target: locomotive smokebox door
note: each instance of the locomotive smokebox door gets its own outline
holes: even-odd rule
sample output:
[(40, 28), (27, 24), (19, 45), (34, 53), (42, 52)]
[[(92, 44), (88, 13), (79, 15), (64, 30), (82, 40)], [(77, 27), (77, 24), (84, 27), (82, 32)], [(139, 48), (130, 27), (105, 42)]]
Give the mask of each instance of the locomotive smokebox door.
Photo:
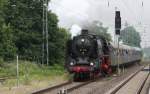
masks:
[(115, 15), (116, 13), (115, 20), (115, 28), (116, 30), (115, 31), (116, 35), (120, 35), (121, 23), (120, 11), (116, 11)]

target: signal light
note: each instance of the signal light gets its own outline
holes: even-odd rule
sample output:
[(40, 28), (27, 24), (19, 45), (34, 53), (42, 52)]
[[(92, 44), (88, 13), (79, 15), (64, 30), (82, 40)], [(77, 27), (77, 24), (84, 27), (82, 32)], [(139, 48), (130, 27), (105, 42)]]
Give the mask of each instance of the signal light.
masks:
[(115, 31), (116, 35), (120, 35), (121, 23), (120, 11), (116, 11), (115, 15), (116, 13), (115, 18), (115, 28), (116, 30)]

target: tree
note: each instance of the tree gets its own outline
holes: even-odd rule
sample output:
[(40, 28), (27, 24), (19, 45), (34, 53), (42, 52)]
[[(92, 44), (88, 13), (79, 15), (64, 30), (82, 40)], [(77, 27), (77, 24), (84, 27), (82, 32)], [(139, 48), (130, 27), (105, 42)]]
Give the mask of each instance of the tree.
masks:
[(5, 24), (4, 13), (3, 8), (4, 10), (4, 6), (7, 2), (7, 0), (0, 0), (0, 58), (5, 60), (12, 59), (15, 57), (17, 49), (15, 46), (14, 40), (13, 37), (13, 31), (10, 25), (8, 23), (7, 25)]
[(0, 26), (1, 28), (4, 23), (4, 22), (3, 13), (4, 15), (3, 11), (4, 7), (3, 8), (4, 4), (8, 1), (6, 0), (0, 0)]
[(8, 2), (4, 7), (4, 15), (5, 23), (11, 25), (13, 29), (15, 34), (14, 33), (15, 44), (18, 49), (17, 53), (24, 59), (31, 60), (33, 60), (36, 56), (36, 59), (40, 59), (41, 55), (39, 54), (41, 54), (40, 49), (41, 51), (42, 33), (41, 35), (42, 29), (42, 4), (43, 6), (42, 0), (8, 0)]
[(141, 47), (140, 45), (141, 41), (141, 39), (140, 35), (133, 26), (126, 26), (126, 28), (125, 28), (121, 31), (120, 40), (122, 40), (124, 44), (132, 46)]
[(8, 0), (0, 0), (0, 9), (1, 11), (4, 5), (7, 1)]
[[(56, 33), (57, 37), (56, 35), (54, 39), (56, 40), (53, 40), (53, 44), (51, 41), (50, 46), (51, 46), (50, 53), (50, 59), (52, 63), (60, 63), (64, 62), (65, 56), (66, 42), (70, 37), (68, 32), (67, 34), (67, 31), (63, 28), (59, 28), (58, 31), (57, 33), (56, 31), (57, 35)], [(54, 53), (56, 54), (53, 54)]]
[(4, 60), (13, 59), (14, 58), (16, 54), (17, 48), (16, 49), (13, 39), (14, 41), (13, 36), (13, 31), (9, 25), (7, 27), (4, 23), (3, 25), (0, 29), (0, 58), (1, 56)]
[(107, 39), (105, 40), (111, 41), (111, 39), (112, 41), (111, 36), (108, 32), (108, 27), (104, 27), (102, 23), (98, 21), (93, 21), (92, 23), (88, 23), (83, 27), (86, 28), (89, 30), (90, 34), (91, 33), (102, 36), (103, 37)]
[[(16, 48), (18, 49), (17, 52), (22, 58), (22, 59), (29, 60), (36, 60), (41, 61), (42, 59), (42, 46), (43, 40), (42, 31), (43, 5), (43, 0), (8, 0), (7, 4), (4, 5), (4, 10), (3, 8), (4, 15), (4, 19), (7, 26), (8, 24), (12, 27), (14, 35), (13, 37)], [(51, 64), (61, 62), (63, 54), (64, 54), (63, 50), (65, 45), (64, 42), (66, 41), (66, 37), (68, 36), (65, 29), (59, 28), (57, 22), (58, 24), (58, 19), (56, 15), (50, 11), (48, 11), (48, 21), (49, 45), (50, 61), (49, 63)]]

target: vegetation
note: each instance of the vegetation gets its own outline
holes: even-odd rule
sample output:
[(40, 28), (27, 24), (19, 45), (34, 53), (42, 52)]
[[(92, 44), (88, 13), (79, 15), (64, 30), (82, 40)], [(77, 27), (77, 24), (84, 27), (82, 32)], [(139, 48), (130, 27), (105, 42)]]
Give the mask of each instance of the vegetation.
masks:
[[(62, 80), (67, 80), (68, 75), (67, 72), (65, 72), (64, 68), (60, 65), (56, 64), (52, 66), (44, 66), (38, 65), (34, 62), (30, 63), (32, 62), (23, 61), (19, 61), (19, 80), (20, 84), (30, 84), (34, 79), (34, 81), (49, 80), (55, 79), (57, 77), (61, 77)], [(5, 63), (1, 61), (0, 62), (0, 77), (10, 77), (13, 79), (11, 80), (7, 80), (9, 81), (5, 83), (5, 85), (9, 85), (11, 86), (16, 84), (16, 64), (15, 62), (17, 61), (12, 61), (12, 63)]]
[(139, 32), (137, 32), (137, 30), (132, 26), (128, 26), (127, 24), (126, 28), (125, 28), (121, 31), (120, 40), (122, 40), (124, 44), (137, 47), (141, 47), (140, 44), (141, 42), (141, 38)]
[[(41, 63), (42, 57), (42, 45), (43, 41), (42, 30), (42, 20), (43, 14), (42, 16), (43, 10), (43, 0), (1, 0), (0, 3), (0, 52), (0, 56), (4, 61), (13, 60), (16, 56), (18, 54), (20, 59), (23, 60), (34, 61), (40, 63)], [(49, 59), (50, 59), (49, 64), (51, 65), (61, 63), (64, 61), (64, 57), (65, 43), (66, 41), (69, 37), (69, 35), (65, 29), (61, 28), (59, 28), (57, 24), (58, 20), (56, 15), (50, 11), (48, 11), (48, 19), (49, 47), (49, 54), (50, 52)]]
[(43, 80), (51, 81), (52, 82), (55, 78), (55, 77), (59, 78), (64, 79), (68, 78), (63, 66), (65, 53), (65, 45), (67, 40), (70, 36), (68, 32), (63, 28), (58, 27), (58, 19), (56, 15), (50, 11), (48, 11), (48, 20), (49, 52), (50, 53), (49, 58), (49, 65), (51, 66), (45, 66), (43, 63), (41, 66), (42, 58), (42, 45), (44, 40), (43, 39), (43, 33), (42, 35), (43, 27), (42, 21), (43, 17), (43, 0), (0, 0), (0, 77), (5, 77), (11, 76), (9, 77), (14, 77), (15, 79), (7, 80), (5, 84), (9, 86), (13, 86), (16, 85), (16, 63), (15, 59), (18, 54), (19, 56), (19, 80), (20, 84), (30, 84), (30, 81)]
[(0, 35), (0, 44), (1, 42), (0, 49), (0, 57), (4, 59), (5, 60), (7, 60), (11, 58), (14, 58), (14, 56), (16, 53), (17, 48), (16, 47), (14, 42), (13, 33), (12, 29), (11, 29), (10, 25), (6, 26), (4, 23), (1, 28)]

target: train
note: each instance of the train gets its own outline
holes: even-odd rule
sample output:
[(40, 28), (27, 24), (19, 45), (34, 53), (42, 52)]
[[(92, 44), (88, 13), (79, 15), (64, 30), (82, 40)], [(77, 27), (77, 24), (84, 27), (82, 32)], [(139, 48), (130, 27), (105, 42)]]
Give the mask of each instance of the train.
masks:
[[(80, 35), (78, 35), (67, 41), (66, 50), (66, 60), (65, 67), (69, 72), (70, 73), (74, 75), (74, 79), (82, 78), (87, 77), (91, 77), (89, 78), (99, 75), (108, 75), (112, 73), (112, 69), (119, 65), (120, 66), (124, 66), (130, 64), (132, 64), (136, 62), (140, 62), (142, 59), (142, 52), (141, 48), (128, 46), (128, 45), (119, 44), (115, 44), (106, 40), (103, 36), (92, 34), (91, 34), (87, 31), (89, 30), (83, 29)], [(119, 45), (119, 48), (118, 50), (118, 46)]]

